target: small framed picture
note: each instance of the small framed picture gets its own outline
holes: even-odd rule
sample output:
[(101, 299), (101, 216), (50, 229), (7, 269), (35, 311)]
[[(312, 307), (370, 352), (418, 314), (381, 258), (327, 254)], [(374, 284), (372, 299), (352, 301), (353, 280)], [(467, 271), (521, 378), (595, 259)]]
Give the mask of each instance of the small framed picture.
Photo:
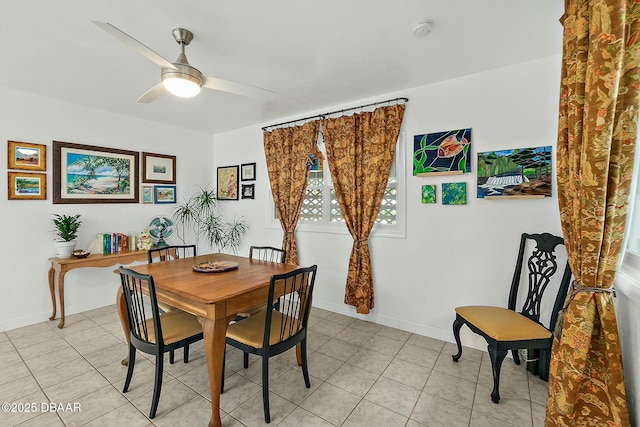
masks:
[(176, 184), (176, 156), (143, 152), (142, 155), (142, 169), (143, 173), (142, 180), (143, 183), (170, 184)]
[(153, 204), (154, 202), (154, 186), (149, 186), (143, 185), (141, 188), (142, 199), (142, 203), (145, 204)]
[(249, 163), (245, 164), (241, 164), (241, 180), (244, 181), (251, 181), (256, 180), (256, 163)]
[(46, 174), (42, 173), (14, 172), (8, 172), (8, 200), (46, 200)]
[(154, 203), (159, 204), (167, 204), (176, 203), (177, 198), (176, 197), (176, 185), (157, 185), (153, 187), (154, 191)]
[(254, 189), (255, 184), (242, 184), (242, 194), (241, 198), (244, 199), (254, 199), (254, 197), (255, 187)]
[(238, 164), (233, 166), (217, 167), (217, 200), (238, 200), (239, 184), (239, 168)]
[(46, 171), (46, 145), (37, 144), (13, 141), (8, 141), (8, 169), (30, 170), (37, 171)]

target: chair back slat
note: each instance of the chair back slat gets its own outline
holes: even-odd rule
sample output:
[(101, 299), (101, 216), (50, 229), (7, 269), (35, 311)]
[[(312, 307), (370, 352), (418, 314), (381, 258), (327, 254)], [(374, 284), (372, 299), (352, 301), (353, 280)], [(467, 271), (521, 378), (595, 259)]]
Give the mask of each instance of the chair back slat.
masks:
[(249, 258), (269, 262), (284, 263), (286, 258), (286, 250), (273, 247), (269, 246), (250, 246), (249, 254)]
[(162, 262), (171, 260), (197, 256), (196, 245), (175, 245), (165, 246), (157, 248), (153, 248), (148, 251), (148, 263), (153, 263), (154, 261), (158, 261)]
[(278, 341), (284, 341), (296, 335), (306, 327), (311, 307), (311, 298), (315, 282), (316, 265), (306, 268), (300, 268), (285, 274), (271, 276), (266, 315), (263, 348), (267, 348), (272, 340), (271, 333), (272, 318), (277, 304), (273, 301), (280, 299), (279, 312), (283, 314), (283, 320), (280, 325)]
[[(527, 283), (527, 292), (520, 313), (529, 318), (539, 323), (541, 315), (540, 308), (544, 294), (558, 271), (557, 253), (556, 248), (564, 245), (564, 240), (560, 237), (548, 233), (534, 234), (522, 233), (519, 252), (510, 292), (508, 307), (515, 311), (523, 269), (526, 273)], [(558, 305), (557, 301), (565, 298), (571, 274), (569, 266), (567, 262), (558, 290), (554, 306)], [(526, 259), (525, 254), (527, 247), (536, 244)]]
[[(131, 337), (154, 346), (153, 341), (162, 346), (162, 330), (157, 302), (154, 282), (152, 276), (138, 273), (132, 270), (120, 266), (119, 270), (129, 321), (129, 328)], [(153, 318), (153, 333), (149, 331), (147, 319)]]

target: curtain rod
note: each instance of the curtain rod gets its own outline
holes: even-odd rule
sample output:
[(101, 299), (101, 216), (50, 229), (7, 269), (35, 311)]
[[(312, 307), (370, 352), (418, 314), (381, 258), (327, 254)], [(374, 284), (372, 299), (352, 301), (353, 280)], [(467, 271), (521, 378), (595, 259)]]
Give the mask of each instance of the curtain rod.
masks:
[(330, 115), (342, 113), (372, 106), (376, 106), (387, 103), (398, 102), (396, 103), (404, 102), (404, 103), (408, 102), (408, 98), (404, 97), (398, 97), (400, 98), (391, 99), (363, 105), (355, 107), (348, 108), (327, 113), (319, 114), (295, 120), (293, 120), (276, 124), (263, 127), (262, 130), (265, 131), (268, 129), (302, 121), (307, 121), (313, 119), (322, 119)]

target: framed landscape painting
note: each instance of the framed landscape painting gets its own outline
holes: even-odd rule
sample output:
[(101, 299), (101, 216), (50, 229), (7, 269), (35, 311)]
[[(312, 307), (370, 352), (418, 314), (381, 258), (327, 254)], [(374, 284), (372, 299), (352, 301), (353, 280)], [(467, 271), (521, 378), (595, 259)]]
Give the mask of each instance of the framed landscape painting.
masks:
[(537, 198), (552, 197), (552, 146), (541, 146), (540, 147), (524, 148), (479, 152), (477, 166), (478, 170), (477, 177), (477, 198)]
[(139, 197), (139, 157), (137, 152), (57, 141), (53, 141), (53, 187), (53, 204), (105, 203), (138, 203)]
[(176, 185), (155, 185), (154, 188), (154, 203), (159, 204), (165, 204), (176, 203), (177, 198), (176, 197)]
[(170, 184), (176, 184), (176, 156), (142, 152), (142, 182), (145, 183)]
[(13, 141), (8, 141), (8, 169), (13, 169), (39, 171), (46, 171), (46, 146), (44, 145)]
[(8, 200), (46, 200), (46, 174), (42, 173), (14, 172), (8, 172)]

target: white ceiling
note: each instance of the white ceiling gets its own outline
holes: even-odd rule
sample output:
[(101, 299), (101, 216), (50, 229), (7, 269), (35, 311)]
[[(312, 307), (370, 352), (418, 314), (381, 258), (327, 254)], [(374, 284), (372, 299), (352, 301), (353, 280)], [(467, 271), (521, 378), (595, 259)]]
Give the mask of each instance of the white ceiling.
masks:
[[(562, 0), (174, 0), (2, 0), (0, 19), (0, 86), (53, 98), (66, 102), (209, 133), (214, 133), (255, 124), (271, 123), (285, 117), (301, 115), (387, 93), (561, 53), (562, 29), (558, 21), (563, 11)], [(184, 27), (194, 32), (194, 39), (186, 52), (190, 63), (204, 74), (249, 84), (278, 92), (275, 100), (266, 102), (206, 89), (195, 98), (182, 99), (167, 95), (150, 104), (136, 104), (138, 97), (161, 80), (159, 67), (92, 24), (92, 20), (109, 22), (151, 48), (173, 63), (180, 50), (170, 32), (174, 27)], [(410, 31), (413, 25), (425, 19), (433, 20), (433, 29), (427, 37), (415, 38)]]

